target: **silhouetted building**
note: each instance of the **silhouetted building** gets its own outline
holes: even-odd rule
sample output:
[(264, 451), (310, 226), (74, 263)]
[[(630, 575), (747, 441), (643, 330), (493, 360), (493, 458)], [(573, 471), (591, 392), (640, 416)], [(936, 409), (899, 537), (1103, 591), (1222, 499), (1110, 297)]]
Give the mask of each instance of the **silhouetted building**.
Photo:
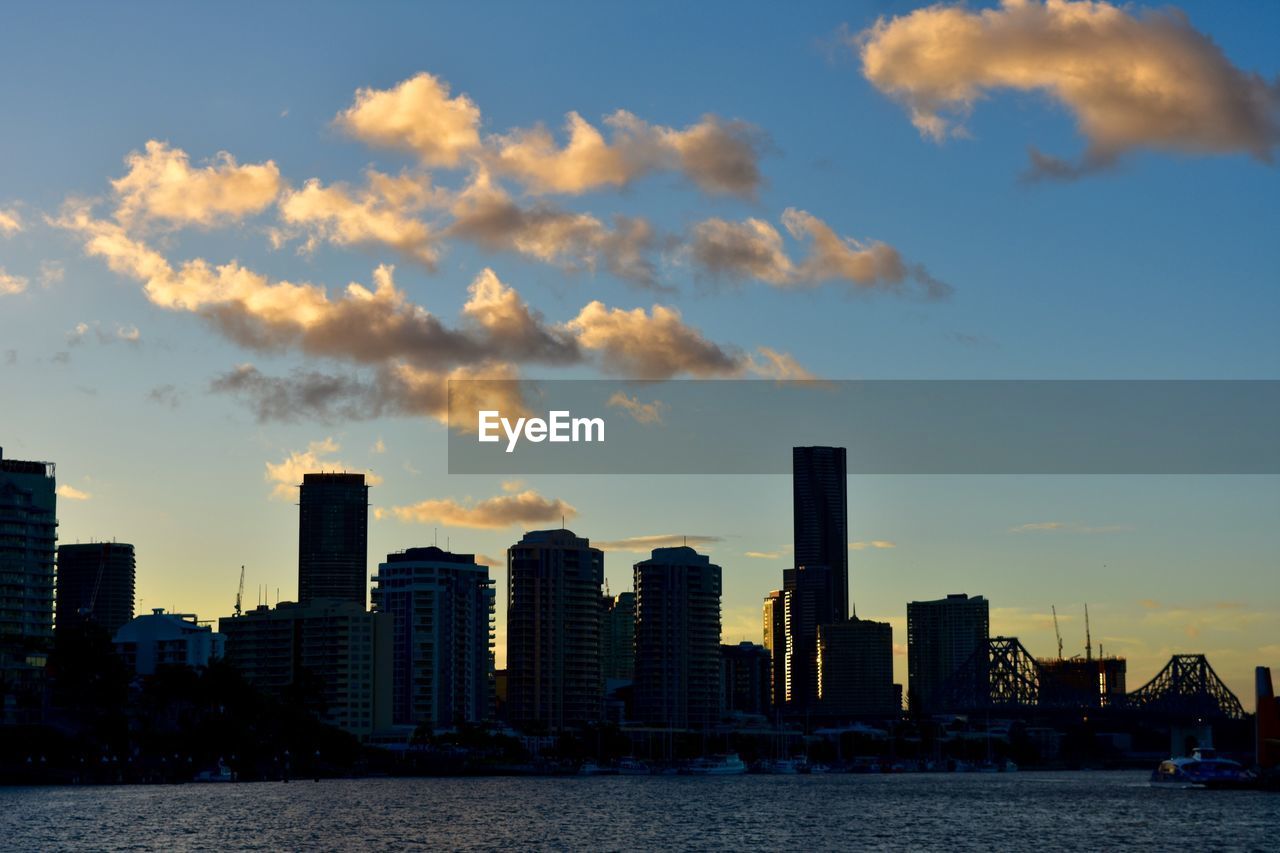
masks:
[(636, 603), (634, 707), (636, 719), (649, 724), (677, 728), (707, 728), (717, 720), (719, 712), (721, 568), (690, 547), (654, 548), (651, 558), (634, 565), (634, 584)]
[(1126, 659), (1114, 657), (1098, 657), (1100, 658), (1042, 659), (1038, 661), (1040, 676), (1038, 704), (1044, 707), (1101, 708), (1123, 702), (1126, 695)]
[(241, 672), (250, 684), (313, 709), (325, 723), (344, 729), (364, 741), (374, 732), (391, 725), (391, 627), (388, 615), (370, 612), (351, 602), (324, 598), (307, 605), (282, 601), (274, 609), (264, 604), (239, 616), (220, 618), (219, 629), (225, 637), (225, 660)]
[(849, 615), (847, 493), (847, 472), (845, 447), (793, 447), (793, 528), (794, 562), (796, 566), (827, 566), (830, 571), (830, 589), (832, 621), (843, 622)]
[(0, 722), (34, 721), (42, 704), (43, 674), (53, 630), (54, 564), (57, 526), (54, 464), (5, 459), (0, 448)]
[(431, 546), (391, 554), (379, 566), (372, 595), (375, 609), (391, 618), (392, 633), (392, 723), (444, 727), (493, 719), (493, 626), (495, 595), (487, 566), (476, 564), (474, 555), (453, 553)]
[(799, 566), (784, 571), (784, 601), (786, 640), (785, 679), (788, 710), (799, 712), (812, 707), (818, 698), (817, 661), (817, 643), (818, 627), (838, 621), (833, 605), (830, 568), (826, 565)]
[(773, 590), (764, 599), (762, 610), (763, 632), (763, 644), (771, 657), (771, 702), (774, 707), (781, 706), (786, 700), (786, 639), (785, 594), (784, 590)]
[(319, 599), (337, 599), (358, 604), (363, 610), (367, 605), (367, 546), (368, 488), (363, 474), (345, 473), (307, 473), (300, 488), (299, 519), (299, 603), (306, 604)]
[(85, 544), (64, 544), (57, 548), (56, 626), (59, 632), (87, 620), (102, 627), (112, 635), (133, 618), (135, 598), (135, 558), (133, 544), (104, 542)]
[(635, 653), (635, 593), (623, 592), (614, 597), (605, 596), (602, 600), (602, 612), (601, 657), (602, 677), (606, 680), (630, 680), (634, 679)]
[(117, 652), (129, 668), (139, 675), (152, 675), (161, 668), (180, 667), (200, 669), (225, 655), (225, 639), (222, 634), (214, 632), (210, 625), (198, 623), (194, 614), (167, 613), (163, 608), (154, 608), (151, 613), (134, 618), (121, 627), (114, 635), (114, 642)]
[(912, 712), (935, 713), (943, 710), (940, 692), (976, 650), (987, 650), (989, 635), (989, 603), (983, 596), (970, 597), (965, 594), (952, 594), (941, 600), (909, 602), (907, 608), (908, 657), (908, 701)]
[(896, 717), (900, 710), (900, 702), (893, 681), (893, 651), (891, 624), (854, 618), (844, 622), (818, 626), (817, 647), (818, 694), (822, 715), (830, 717)]
[(768, 715), (772, 708), (772, 664), (770, 652), (763, 646), (744, 641), (736, 645), (721, 645), (721, 711), (726, 714), (745, 714)]
[(603, 578), (603, 553), (569, 530), (530, 531), (508, 550), (507, 617), (508, 720), (517, 725), (543, 724), (554, 730), (598, 721), (602, 713), (602, 685), (600, 661), (600, 601)]

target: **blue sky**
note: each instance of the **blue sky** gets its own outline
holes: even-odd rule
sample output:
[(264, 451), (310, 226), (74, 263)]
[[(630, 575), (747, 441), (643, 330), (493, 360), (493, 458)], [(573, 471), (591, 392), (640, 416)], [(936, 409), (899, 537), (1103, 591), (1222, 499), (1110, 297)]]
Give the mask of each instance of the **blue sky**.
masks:
[[(606, 134), (603, 117), (623, 108), (655, 128), (689, 129), (709, 114), (754, 125), (760, 181), (746, 197), (700, 190), (694, 173), (670, 167), (580, 193), (540, 193), (511, 175), (497, 175), (513, 200), (598, 218), (644, 217), (681, 245), (656, 253), (662, 292), (636, 287), (603, 269), (567, 273), (557, 264), (448, 237), (433, 272), (377, 241), (299, 251), (305, 235), (273, 248), (277, 203), (208, 226), (140, 219), (128, 232), (175, 265), (193, 258), (238, 263), (273, 280), (308, 281), (337, 293), (389, 263), (406, 298), (453, 324), (485, 267), (552, 325), (572, 320), (591, 299), (620, 310), (669, 305), (706, 340), (747, 356), (767, 346), (826, 378), (1278, 378), (1280, 184), (1275, 166), (1250, 155), (1248, 133), (1217, 133), (1213, 115), (1189, 111), (1180, 137), (1146, 127), (1111, 167), (1068, 181), (1022, 182), (1029, 147), (1072, 161), (1099, 139), (1079, 127), (1087, 96), (1065, 97), (1051, 85), (987, 87), (970, 105), (965, 135), (934, 142), (913, 126), (905, 100), (924, 89), (889, 91), (844, 36), (903, 19), (918, 4), (559, 4), (553, 5), (287, 5), (10, 8), (0, 43), (0, 204), (20, 225), (0, 232), (0, 270), (26, 286), (0, 297), (0, 437), (7, 456), (56, 460), (60, 482), (91, 497), (60, 501), (62, 542), (112, 537), (138, 545), (140, 607), (171, 606), (212, 618), (229, 613), (242, 562), (249, 581), (291, 598), (296, 589), (296, 508), (274, 496), (267, 468), (326, 440), (338, 448), (313, 458), (378, 473), (371, 503), (384, 508), (453, 499), (461, 505), (525, 491), (575, 507), (571, 528), (596, 540), (683, 533), (720, 538), (707, 548), (726, 570), (725, 639), (759, 639), (758, 600), (778, 584), (791, 528), (786, 477), (537, 478), (506, 491), (497, 478), (447, 476), (443, 427), (427, 416), (259, 421), (243, 397), (210, 391), (210, 382), (245, 362), (277, 378), (299, 369), (367, 377), (372, 365), (291, 346), (249, 349), (192, 312), (158, 304), (135, 278), (86, 253), (86, 231), (56, 224), (69, 198), (96, 198), (95, 221), (116, 222), (111, 182), (127, 174), (126, 156), (159, 139), (203, 169), (225, 150), (241, 165), (275, 162), (284, 194), (312, 179), (362, 186), (364, 169), (422, 177), (448, 194), (463, 191), (473, 173), (424, 163), (411, 150), (373, 145), (335, 123), (363, 87), (385, 93), (424, 71), (479, 107), (481, 139), (544, 124), (562, 146), (564, 115), (573, 110)], [(1280, 495), (1276, 478), (864, 477), (850, 482), (850, 538), (869, 545), (851, 553), (851, 587), (861, 615), (894, 620), (896, 642), (905, 644), (905, 601), (967, 590), (993, 599), (993, 630), (1018, 635), (1038, 655), (1053, 651), (1049, 604), (1058, 604), (1070, 645), (1083, 643), (1078, 611), (1089, 601), (1095, 638), (1130, 658), (1130, 686), (1144, 682), (1173, 650), (1204, 651), (1246, 700), (1252, 664), (1278, 664), (1275, 578)], [(793, 281), (784, 286), (699, 265), (682, 241), (706, 220), (769, 222), (798, 268), (809, 244), (785, 232), (785, 209), (808, 211), (839, 235), (886, 244), (954, 289), (948, 300), (926, 301), (875, 281)], [(1183, 3), (1187, 32), (1209, 37), (1233, 67), (1275, 83), (1280, 7), (1264, 3)], [(448, 536), (453, 547), (499, 557), (526, 525), (463, 527), (457, 514), (418, 525), (388, 516), (371, 524), (371, 557)], [(599, 375), (599, 362), (520, 366), (526, 376)], [(626, 589), (637, 553), (617, 551), (605, 559), (612, 590)], [(1113, 56), (1074, 45), (1104, 73)], [(1227, 135), (1222, 151), (1184, 150)], [(1186, 32), (1169, 50), (1199, 46)]]

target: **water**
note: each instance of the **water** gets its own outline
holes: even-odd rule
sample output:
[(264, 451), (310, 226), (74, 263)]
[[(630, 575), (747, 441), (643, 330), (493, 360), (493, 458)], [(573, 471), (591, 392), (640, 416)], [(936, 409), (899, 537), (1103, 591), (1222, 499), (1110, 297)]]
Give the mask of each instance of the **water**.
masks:
[(1011, 774), (529, 778), (331, 780), (212, 785), (31, 788), (0, 788), (0, 848), (29, 851), (89, 848), (100, 850), (317, 849), (399, 850), (404, 848), (601, 850), (776, 849), (1100, 850), (1193, 848), (1275, 850), (1280, 846), (1280, 794), (1150, 788), (1145, 773), (1021, 773)]

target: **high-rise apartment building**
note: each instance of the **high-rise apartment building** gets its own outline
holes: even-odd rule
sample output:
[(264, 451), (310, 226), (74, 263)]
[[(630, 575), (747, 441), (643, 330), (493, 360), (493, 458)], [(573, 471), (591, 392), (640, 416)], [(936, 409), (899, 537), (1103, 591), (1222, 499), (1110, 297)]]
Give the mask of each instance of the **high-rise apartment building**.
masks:
[(299, 502), (299, 603), (306, 604), (319, 599), (336, 599), (358, 604), (363, 610), (367, 605), (367, 554), (368, 488), (363, 474), (347, 473), (309, 473), (304, 475)]
[(60, 632), (80, 623), (89, 622), (100, 626), (112, 635), (133, 618), (135, 599), (135, 556), (133, 544), (114, 542), (83, 544), (63, 544), (57, 548), (56, 628)]
[(603, 552), (590, 546), (589, 540), (564, 529), (529, 532), (507, 551), (507, 719), (520, 726), (544, 725), (553, 730), (599, 721), (603, 708), (600, 656), (600, 602), (603, 579)]
[(690, 547), (654, 548), (651, 558), (634, 565), (636, 605), (634, 706), (636, 718), (648, 724), (674, 728), (701, 729), (715, 724), (719, 714), (721, 568)]
[(774, 707), (779, 707), (786, 702), (786, 641), (785, 590), (773, 590), (764, 599), (762, 610), (763, 634), (763, 644), (771, 658), (771, 702)]
[(41, 700), (41, 682), (53, 631), (55, 545), (57, 526), (54, 464), (5, 459), (0, 448), (0, 694), (0, 723), (24, 721), (38, 713)]
[(830, 571), (833, 621), (843, 622), (848, 618), (850, 610), (848, 575), (847, 472), (845, 447), (794, 447), (792, 453), (793, 481), (793, 538), (795, 566), (827, 566)]
[(606, 682), (610, 680), (630, 680), (634, 679), (635, 657), (635, 593), (624, 592), (614, 596), (605, 596), (602, 602), (601, 657), (602, 677)]
[(495, 595), (487, 566), (476, 564), (474, 554), (457, 554), (432, 546), (390, 554), (378, 569), (372, 594), (375, 609), (391, 620), (392, 723), (444, 727), (493, 719), (493, 626)]
[(784, 571), (784, 608), (786, 637), (785, 672), (786, 701), (791, 711), (811, 709), (818, 699), (817, 659), (819, 626), (837, 622), (831, 592), (832, 582), (830, 569), (828, 565), (796, 566)]
[(734, 714), (768, 715), (772, 707), (771, 657), (766, 647), (746, 641), (734, 645), (721, 645), (721, 708), (723, 713)]
[(912, 711), (926, 714), (945, 710), (942, 692), (950, 678), (957, 673), (975, 651), (986, 650), (989, 638), (989, 602), (982, 596), (971, 597), (966, 594), (954, 594), (938, 600), (909, 602), (907, 607), (908, 661), (908, 701)]
[(817, 665), (818, 697), (822, 714), (826, 717), (896, 717), (899, 712), (893, 680), (892, 628), (890, 624), (854, 618), (844, 622), (819, 626), (817, 630)]

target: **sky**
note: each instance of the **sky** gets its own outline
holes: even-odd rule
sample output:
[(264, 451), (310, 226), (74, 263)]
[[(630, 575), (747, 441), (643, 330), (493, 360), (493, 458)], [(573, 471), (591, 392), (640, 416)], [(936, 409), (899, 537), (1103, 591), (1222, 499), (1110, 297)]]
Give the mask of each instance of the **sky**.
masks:
[[(296, 596), (296, 491), (303, 471), (347, 469), (371, 473), (370, 558), (432, 542), (491, 558), (500, 591), (504, 550), (525, 531), (560, 524), (606, 545), (609, 590), (630, 589), (632, 563), (685, 536), (724, 568), (723, 640), (761, 640), (760, 603), (789, 563), (790, 481), (784, 476), (449, 476), (441, 394), (451, 378), (1280, 379), (1280, 183), (1277, 179), (1280, 5), (1263, 2), (1158, 6), (1024, 2), (927, 7), (914, 3), (357, 4), (11, 7), (0, 41), (0, 438), (6, 457), (57, 462), (61, 542), (117, 539), (137, 546), (139, 607), (229, 616), (243, 564), (249, 602)], [(1249, 706), (1254, 664), (1280, 665), (1276, 477), (939, 476), (855, 476), (849, 481), (850, 589), (859, 616), (893, 623), (897, 679), (905, 681), (905, 602), (965, 591), (991, 599), (991, 632), (1017, 636), (1039, 657), (1056, 653), (1050, 605), (1056, 605), (1068, 654), (1083, 652), (1086, 601), (1094, 645), (1129, 658), (1129, 688), (1144, 684), (1174, 652), (1202, 652)], [(504, 611), (499, 593), (497, 663), (504, 664)]]

